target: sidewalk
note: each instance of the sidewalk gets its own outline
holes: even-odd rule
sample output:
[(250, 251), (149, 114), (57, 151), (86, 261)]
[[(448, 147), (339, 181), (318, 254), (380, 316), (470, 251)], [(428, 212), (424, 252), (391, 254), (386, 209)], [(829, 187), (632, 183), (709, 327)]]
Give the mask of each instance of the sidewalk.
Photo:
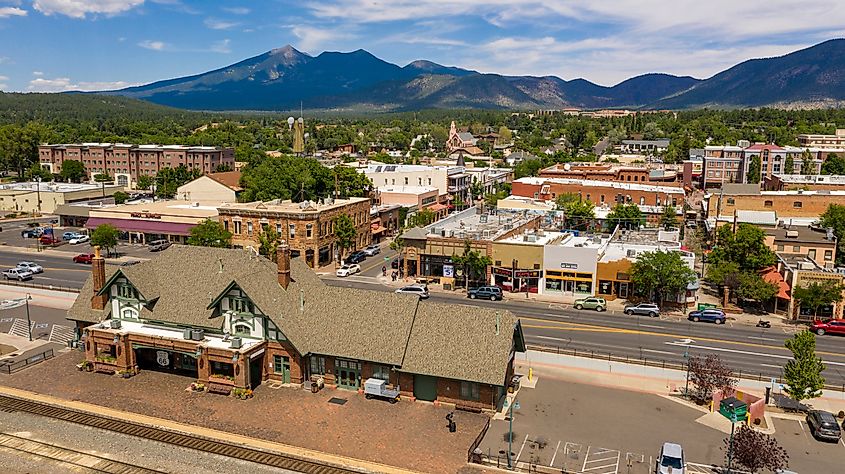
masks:
[(69, 310), (77, 298), (78, 293), (30, 287), (17, 286), (4, 284), (0, 281), (0, 299), (4, 300), (20, 298), (31, 296), (30, 305), (38, 306), (62, 310)]
[[(38, 255), (60, 257), (65, 257), (69, 260), (75, 256), (84, 253), (93, 253), (93, 247), (80, 246), (72, 251), (64, 250), (58, 250), (63, 247), (41, 249), (30, 247), (23, 247), (7, 245), (0, 245), (0, 249), (5, 251), (27, 255)], [(146, 260), (146, 258), (124, 255), (115, 258), (113, 257), (106, 258), (106, 263), (117, 264), (129, 261)]]

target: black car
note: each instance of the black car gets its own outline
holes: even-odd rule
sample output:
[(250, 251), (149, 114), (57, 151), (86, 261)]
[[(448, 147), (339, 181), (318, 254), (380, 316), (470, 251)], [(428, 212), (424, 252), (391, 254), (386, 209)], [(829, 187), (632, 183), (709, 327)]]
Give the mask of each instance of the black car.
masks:
[(352, 253), (346, 258), (345, 263), (350, 264), (356, 264), (362, 262), (366, 259), (366, 254), (362, 251), (357, 251)]
[(825, 411), (817, 410), (811, 410), (806, 417), (806, 421), (812, 435), (817, 439), (835, 442), (838, 442), (841, 436), (841, 431), (836, 419), (833, 414)]
[(467, 297), (471, 299), (488, 299), (492, 301), (502, 300), (502, 292), (501, 288), (494, 286), (485, 286), (483, 287), (473, 288), (469, 289), (467, 293)]

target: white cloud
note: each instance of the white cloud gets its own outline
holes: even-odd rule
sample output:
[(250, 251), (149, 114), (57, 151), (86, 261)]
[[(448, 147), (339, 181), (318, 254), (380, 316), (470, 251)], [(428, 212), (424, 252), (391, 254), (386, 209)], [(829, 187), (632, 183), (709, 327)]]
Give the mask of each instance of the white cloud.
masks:
[(229, 38), (223, 40), (214, 42), (209, 49), (210, 52), (225, 54), (231, 53), (230, 42)]
[(239, 15), (246, 15), (250, 13), (252, 11), (248, 8), (244, 7), (223, 7), (222, 10), (229, 13)]
[(35, 0), (32, 7), (46, 15), (59, 14), (67, 16), (72, 18), (83, 19), (89, 14), (94, 14), (115, 15), (132, 9), (144, 3), (144, 0)]
[(319, 53), (324, 49), (340, 42), (345, 42), (356, 39), (356, 35), (337, 27), (329, 28), (321, 28), (304, 25), (296, 25), (291, 27), (291, 31), (299, 40), (297, 45), (297, 49), (311, 53)]
[(41, 71), (33, 71), (32, 74), (37, 77), (41, 77), (45, 74)]
[(161, 41), (145, 40), (138, 43), (138, 46), (147, 49), (158, 51), (164, 50), (167, 46), (167, 44)]
[(237, 22), (225, 20), (210, 18), (206, 18), (204, 21), (205, 26), (211, 29), (220, 30), (225, 30), (233, 28), (240, 25), (240, 22)]
[(0, 7), (0, 18), (7, 18), (13, 16), (27, 16), (28, 11), (20, 8), (14, 7)]
[(60, 77), (51, 79), (43, 78), (37, 78), (30, 81), (27, 90), (31, 92), (54, 92), (77, 91), (99, 91), (119, 89), (138, 85), (140, 84), (121, 81), (115, 81), (111, 82), (105, 81), (86, 82), (86, 81), (75, 82), (66, 77)]

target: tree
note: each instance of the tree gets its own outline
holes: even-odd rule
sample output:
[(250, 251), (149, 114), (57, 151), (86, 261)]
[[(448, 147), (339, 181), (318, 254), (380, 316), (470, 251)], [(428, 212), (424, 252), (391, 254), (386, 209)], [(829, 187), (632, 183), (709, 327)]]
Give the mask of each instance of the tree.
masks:
[(486, 255), (482, 255), (479, 251), (471, 249), (471, 242), (468, 240), (464, 242), (463, 256), (452, 255), (451, 259), (452, 262), (463, 269), (462, 273), (464, 278), (465, 287), (469, 288), (469, 281), (478, 281), (478, 276), (483, 274), (486, 278), (486, 270), (489, 265), (493, 265), (490, 257)]
[(775, 438), (745, 425), (741, 425), (734, 435), (732, 444), (730, 438), (725, 438), (724, 443), (727, 463), (728, 450), (730, 451), (732, 461), (749, 472), (753, 474), (763, 469), (767, 469), (773, 472), (780, 472), (788, 467), (789, 457), (785, 449), (778, 444)]
[(738, 264), (732, 261), (723, 261), (725, 262), (711, 263), (707, 268), (706, 278), (709, 282), (721, 286), (723, 291), (723, 306), (727, 306), (730, 300), (731, 292), (738, 290), (741, 283), (741, 278), (742, 272)]
[(679, 252), (669, 251), (665, 252), (659, 250), (652, 252), (645, 252), (637, 256), (636, 261), (631, 265), (630, 276), (635, 289), (651, 299), (657, 294), (660, 305), (669, 296), (675, 295), (685, 290), (696, 278), (694, 271), (682, 260)]
[(661, 216), (660, 221), (660, 226), (667, 230), (678, 227), (679, 224), (677, 216), (677, 212), (675, 207), (671, 205), (666, 205)]
[(822, 283), (816, 282), (812, 282), (805, 286), (796, 286), (793, 290), (793, 298), (799, 303), (800, 307), (807, 309), (812, 309), (815, 318), (818, 314), (819, 307), (830, 305), (841, 300), (841, 296), (843, 289), (842, 285), (828, 280)]
[(33, 163), (29, 170), (29, 179), (34, 181), (38, 178), (41, 178), (41, 181), (49, 181), (53, 179), (53, 175), (45, 168), (36, 162), (37, 163)]
[(694, 391), (690, 394), (691, 398), (699, 403), (706, 403), (712, 399), (714, 391), (719, 390), (725, 393), (732, 392), (738, 381), (729, 367), (723, 363), (718, 355), (712, 354), (708, 354), (703, 357), (699, 356), (689, 357), (688, 362), (689, 381), (694, 387)]
[(606, 225), (609, 229), (613, 229), (618, 225), (623, 228), (630, 229), (635, 229), (645, 224), (645, 218), (639, 208), (636, 204), (623, 204), (616, 204), (606, 218)]
[(816, 398), (821, 396), (825, 381), (821, 374), (826, 369), (822, 361), (815, 353), (816, 342), (814, 334), (807, 329), (795, 334), (792, 338), (785, 340), (785, 347), (793, 353), (793, 359), (787, 362), (783, 370), (785, 384), (784, 391), (792, 399), (799, 402), (806, 399)]
[(823, 163), (821, 169), (821, 174), (830, 175), (841, 175), (845, 174), (845, 158), (840, 157), (836, 154), (830, 154)]
[(95, 174), (93, 178), (94, 178), (95, 182), (101, 183), (112, 182), (113, 178), (109, 175), (105, 173), (97, 173), (99, 174)]
[(761, 172), (762, 164), (760, 156), (755, 154), (756, 155), (752, 155), (747, 178), (747, 182), (751, 184), (759, 184), (761, 177)]
[(189, 237), (187, 241), (187, 245), (210, 247), (227, 248), (231, 248), (232, 233), (226, 230), (217, 220), (207, 219), (191, 229)]
[(512, 133), (509, 128), (505, 126), (500, 126), (498, 132), (498, 144), (503, 145), (510, 144), (512, 141)]
[(264, 225), (258, 236), (259, 242), (259, 254), (267, 256), (272, 261), (276, 262), (276, 251), (281, 241), (281, 236), (276, 230), (276, 229), (268, 225)]
[(740, 274), (739, 281), (739, 286), (736, 293), (738, 297), (747, 300), (752, 300), (763, 303), (772, 299), (777, 294), (778, 288), (776, 285), (765, 280), (756, 272), (749, 271)]
[(570, 219), (572, 218), (582, 220), (595, 218), (595, 206), (591, 201), (583, 200), (579, 195), (572, 193), (566, 193), (556, 197), (555, 201), (557, 209), (563, 211), (565, 219)]
[(66, 160), (62, 162), (60, 174), (61, 178), (68, 182), (78, 183), (86, 177), (86, 171), (84, 165), (81, 161), (73, 160)]
[(420, 210), (414, 214), (409, 218), (409, 227), (425, 227), (434, 222), (437, 216), (435, 212), (429, 209), (425, 208)]
[(108, 256), (112, 255), (113, 250), (116, 248), (120, 232), (117, 228), (109, 224), (101, 224), (94, 229), (90, 236), (91, 245), (100, 247), (106, 250)]
[(338, 247), (339, 247), (341, 260), (343, 259), (345, 251), (354, 247), (356, 243), (357, 231), (353, 219), (347, 214), (343, 214), (336, 217), (334, 221), (334, 233)]
[(180, 165), (175, 168), (166, 167), (159, 170), (155, 178), (156, 188), (156, 196), (167, 199), (175, 196), (178, 187), (190, 181), (199, 177), (202, 173), (196, 169), (189, 169), (184, 165)]
[(720, 227), (717, 232), (717, 244), (708, 257), (712, 263), (721, 264), (728, 262), (735, 262), (742, 271), (756, 271), (774, 264), (775, 256), (765, 243), (765, 233), (758, 227), (748, 224), (739, 224), (736, 233), (727, 225)]
[(827, 209), (820, 217), (820, 226), (826, 228), (832, 228), (837, 241), (836, 263), (840, 265), (845, 263), (845, 205), (830, 204)]
[(807, 149), (802, 153), (801, 170), (801, 175), (815, 175), (816, 171), (815, 167), (811, 153)]
[(120, 191), (118, 191), (113, 194), (113, 199), (114, 197), (115, 204), (122, 204), (126, 202), (128, 200), (129, 196), (126, 192)]
[(786, 158), (784, 162), (784, 173), (787, 174), (793, 174), (795, 166), (794, 165), (794, 159), (793, 157), (790, 153)]
[(140, 175), (138, 177), (136, 185), (138, 189), (143, 190), (149, 190), (155, 182), (154, 178), (148, 175)]

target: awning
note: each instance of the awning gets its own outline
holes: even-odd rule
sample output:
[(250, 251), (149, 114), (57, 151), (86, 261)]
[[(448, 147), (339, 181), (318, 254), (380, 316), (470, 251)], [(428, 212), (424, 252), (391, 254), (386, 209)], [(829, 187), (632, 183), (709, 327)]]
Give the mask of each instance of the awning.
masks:
[(448, 209), (448, 206), (439, 203), (435, 203), (427, 207), (428, 210), (435, 211), (435, 212), (443, 210)]
[(789, 292), (791, 288), (790, 288), (789, 284), (784, 281), (783, 276), (779, 273), (775, 267), (767, 267), (760, 272), (762, 279), (768, 282), (774, 284), (778, 287), (777, 298), (789, 300), (790, 298)]
[(187, 236), (190, 235), (190, 230), (199, 224), (175, 223), (147, 220), (90, 217), (85, 225), (86, 228), (93, 229), (102, 224), (109, 224), (122, 231), (129, 232), (139, 232), (157, 234), (183, 235)]
[(387, 231), (387, 228), (379, 226), (380, 227), (375, 228), (371, 230), (372, 235), (376, 235), (384, 232)]

